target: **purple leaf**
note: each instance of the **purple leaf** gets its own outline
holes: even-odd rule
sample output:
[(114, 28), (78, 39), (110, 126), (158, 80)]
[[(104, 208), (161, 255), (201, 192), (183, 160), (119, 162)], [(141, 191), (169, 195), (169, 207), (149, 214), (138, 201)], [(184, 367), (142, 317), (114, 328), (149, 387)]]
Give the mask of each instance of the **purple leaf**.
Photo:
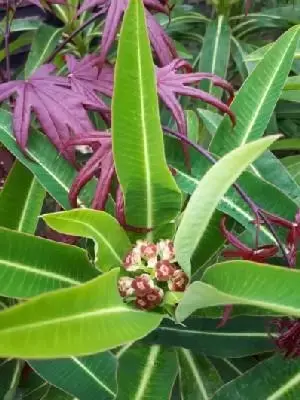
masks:
[[(108, 53), (115, 39), (124, 13), (128, 5), (128, 0), (85, 0), (79, 10), (78, 15), (84, 11), (97, 7), (100, 12), (107, 13), (101, 44), (101, 51), (98, 60), (98, 65), (100, 66), (104, 63)], [(150, 41), (161, 65), (167, 64), (177, 56), (176, 49), (171, 40), (164, 31), (160, 25), (151, 14), (150, 11), (169, 13), (168, 0), (144, 0), (144, 4), (146, 8), (146, 15)]]
[(0, 101), (13, 97), (14, 108), (13, 113), (13, 127), (17, 142), (23, 151), (25, 151), (28, 139), (31, 113), (35, 114), (44, 132), (58, 149), (71, 161), (73, 161), (72, 153), (65, 150), (65, 143), (73, 136), (82, 135), (94, 129), (88, 117), (86, 109), (90, 109), (101, 110), (100, 106), (87, 97), (82, 94), (77, 94), (70, 90), (70, 84), (66, 78), (53, 76), (49, 74), (54, 71), (55, 67), (51, 65), (45, 65), (40, 68), (28, 79), (24, 81), (20, 80), (0, 84)]
[[(177, 99), (177, 95), (182, 95), (197, 98), (219, 109), (220, 111), (229, 115), (234, 125), (235, 123), (235, 116), (227, 105), (213, 96), (197, 88), (188, 86), (190, 84), (195, 84), (204, 79), (208, 79), (216, 86), (222, 87), (224, 89), (233, 97), (233, 89), (229, 83), (216, 75), (208, 73), (196, 73), (190, 72), (191, 68), (190, 64), (183, 60), (179, 59), (175, 59), (169, 64), (161, 68), (156, 69), (158, 92), (161, 99), (174, 116), (180, 133), (187, 134), (187, 128), (184, 114), (184, 110)], [(186, 70), (188, 73), (177, 73), (181, 69)]]

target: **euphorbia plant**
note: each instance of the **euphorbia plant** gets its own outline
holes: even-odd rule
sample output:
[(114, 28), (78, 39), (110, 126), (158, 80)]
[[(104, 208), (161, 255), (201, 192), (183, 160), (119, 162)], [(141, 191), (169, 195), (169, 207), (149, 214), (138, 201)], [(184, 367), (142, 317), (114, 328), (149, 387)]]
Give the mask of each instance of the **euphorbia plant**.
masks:
[[(300, 355), (298, 343), (300, 310), (298, 295), (300, 275), (295, 267), (298, 226), (299, 187), (267, 149), (279, 136), (262, 137), (290, 70), (299, 34), (297, 27), (287, 32), (276, 42), (244, 84), (230, 106), (199, 88), (190, 86), (207, 78), (233, 96), (233, 88), (225, 80), (208, 73), (194, 73), (186, 62), (175, 58), (162, 67), (154, 65), (147, 29), (145, 6), (156, 9), (160, 4), (167, 11), (166, 2), (131, 0), (125, 14), (120, 34), (116, 65), (106, 64), (102, 54), (90, 55), (79, 61), (71, 54), (66, 57), (68, 72), (60, 77), (54, 67), (46, 64), (25, 80), (7, 82), (0, 85), (1, 100), (8, 98), (13, 113), (14, 129), (10, 127), (10, 113), (1, 109), (1, 140), (25, 166), (16, 161), (0, 197), (0, 229), (1, 253), (0, 292), (3, 297), (0, 316), (0, 357), (16, 358), (16, 372), (21, 377), (19, 389), (29, 396), (43, 385), (34, 370), (48, 382), (46, 396), (111, 399), (169, 399), (172, 393), (180, 398), (234, 398), (233, 392), (243, 395), (245, 383), (251, 387), (257, 376), (267, 377), (258, 398), (278, 398), (289, 390), (299, 391), (293, 386), (299, 361), (282, 358)], [(215, 106), (227, 115), (213, 114), (212, 140), (208, 149), (200, 146), (190, 120), (186, 119), (177, 95), (189, 95)], [(72, 246), (33, 236), (45, 194), (44, 186), (63, 208), (69, 208), (68, 197), (77, 209), (46, 214), (41, 217), (47, 225), (61, 234), (86, 239)], [(171, 124), (161, 127), (159, 97), (172, 112), (178, 131)], [(226, 385), (226, 372), (244, 368), (238, 362), (252, 369)], [(114, 16), (111, 11), (119, 2), (103, 2), (103, 10), (118, 19), (128, 5), (126, 1)], [(75, 153), (75, 147), (89, 145), (87, 152), (92, 154), (83, 166)], [(29, 137), (31, 110), (36, 119)], [(48, 137), (69, 162), (56, 152)], [(108, 101), (98, 95), (112, 97), (111, 110)], [(290, 178), (284, 181), (278, 176), (283, 172)], [(279, 173), (275, 179), (270, 169)], [(103, 130), (111, 125), (111, 133)], [(189, 155), (189, 166), (184, 155)], [(222, 257), (231, 257), (224, 263)]]

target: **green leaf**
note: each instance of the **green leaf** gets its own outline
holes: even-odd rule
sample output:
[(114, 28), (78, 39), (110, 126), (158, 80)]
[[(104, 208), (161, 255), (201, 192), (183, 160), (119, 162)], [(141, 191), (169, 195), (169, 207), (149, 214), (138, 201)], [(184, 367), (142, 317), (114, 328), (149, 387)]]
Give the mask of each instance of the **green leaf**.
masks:
[(88, 238), (92, 239), (95, 243), (95, 263), (98, 268), (104, 272), (121, 265), (125, 256), (131, 248), (131, 244), (124, 230), (114, 218), (105, 212), (85, 209), (78, 209), (69, 211), (49, 214), (42, 217), (51, 228), (56, 230), (61, 233)]
[(241, 357), (264, 352), (272, 352), (275, 348), (274, 344), (270, 339), (269, 335), (266, 329), (270, 320), (264, 317), (236, 317), (229, 320), (224, 327), (219, 328), (218, 324), (222, 315), (219, 319), (213, 318), (206, 318), (196, 315), (184, 320), (184, 324), (176, 324), (170, 320), (164, 320), (162, 324), (154, 331), (149, 334), (144, 340), (146, 343), (159, 344), (163, 346), (183, 347), (194, 352), (200, 352), (206, 355), (223, 358), (228, 357)]
[(15, 395), (23, 365), (23, 362), (19, 360), (11, 360), (0, 360), (0, 372), (1, 376), (0, 385), (0, 398), (4, 400), (13, 400)]
[[(201, 72), (208, 72), (222, 77), (226, 77), (230, 51), (230, 28), (224, 15), (218, 15), (216, 19), (208, 23), (205, 35), (198, 69)], [(202, 89), (220, 98), (222, 94), (222, 90), (213, 86), (212, 82), (203, 81), (200, 86)]]
[(221, 377), (225, 383), (229, 382), (238, 377), (243, 375), (243, 373), (256, 365), (257, 361), (255, 357), (250, 356), (243, 358), (222, 358), (211, 357), (210, 359), (218, 371)]
[(195, 282), (190, 285), (178, 307), (176, 313), (178, 320), (182, 321), (198, 309), (220, 305), (237, 304), (251, 305), (276, 312), (297, 317), (300, 317), (300, 303), (297, 289), (300, 283), (300, 271), (286, 268), (254, 263), (246, 261), (236, 260), (217, 264), (207, 269), (204, 274), (201, 282)]
[(0, 312), (0, 356), (37, 359), (61, 358), (84, 355), (108, 350), (143, 337), (160, 324), (163, 315), (149, 312), (140, 311), (125, 304), (119, 294), (117, 288), (117, 283), (119, 272), (117, 268), (83, 285), (38, 296), (24, 303)]
[(205, 175), (199, 183), (197, 188), (193, 194), (184, 213), (175, 238), (175, 242), (176, 256), (179, 264), (190, 277), (191, 271), (191, 258), (205, 233), (210, 220), (219, 202), (241, 173), (277, 138), (275, 137), (268, 137), (248, 144), (234, 150), (225, 156), (214, 165)]
[(25, 298), (37, 295), (44, 292), (71, 286), (80, 284), (97, 276), (97, 271), (92, 267), (87, 258), (85, 251), (74, 246), (65, 245), (44, 239), (9, 230), (0, 227), (0, 241), (1, 245), (0, 250), (0, 291), (1, 295), (10, 297)]
[(273, 144), (270, 148), (272, 151), (285, 150), (300, 150), (300, 139), (298, 138), (293, 138), (289, 139), (283, 139), (278, 141)]
[(0, 226), (21, 232), (34, 234), (45, 195), (45, 191), (40, 185), (29, 170), (20, 163), (16, 161), (6, 180), (5, 185), (0, 194)]
[(25, 78), (28, 78), (38, 67), (42, 65), (47, 58), (55, 49), (61, 37), (62, 29), (55, 28), (49, 25), (43, 24), (38, 29), (34, 37), (25, 67)]
[(100, 399), (103, 400), (114, 398), (117, 390), (116, 378), (117, 360), (110, 352), (105, 352), (98, 354), (79, 358), (73, 357), (69, 359), (55, 360), (29, 361), (30, 366), (48, 382), (82, 400)]
[(225, 117), (219, 127), (210, 147), (211, 152), (218, 155), (223, 155), (235, 148), (257, 139), (262, 136), (268, 124), (277, 102), (291, 67), (299, 35), (299, 28), (298, 26), (291, 29), (278, 39), (278, 40), (270, 49), (245, 82), (232, 103), (231, 109), (236, 116), (237, 122), (233, 128), (229, 118)]
[(300, 372), (299, 374), (300, 363), (299, 359), (287, 359), (278, 354), (266, 360), (261, 362), (255, 367), (236, 379), (230, 382), (219, 390), (212, 399), (215, 400), (230, 400), (234, 399), (239, 400), (250, 400), (253, 398), (252, 394), (255, 393), (255, 398), (267, 400), (296, 399), (300, 397)]
[(187, 399), (190, 400), (208, 400), (222, 385), (222, 381), (217, 371), (211, 362), (202, 354), (193, 353), (189, 350), (181, 348), (176, 351), (179, 363), (179, 371), (181, 392), (183, 400)]
[[(26, 46), (30, 45), (32, 43), (32, 39), (34, 34), (34, 32), (30, 31), (22, 34), (15, 40), (11, 42), (9, 46), (9, 50), (11, 55), (18, 52), (19, 51)], [(5, 48), (4, 50), (0, 50), (0, 62), (4, 60), (5, 60), (6, 56)], [(1, 39), (0, 37), (0, 41), (1, 43)]]
[(294, 155), (296, 156), (291, 156), (281, 159), (281, 161), (283, 164), (287, 169), (295, 181), (300, 185), (300, 156), (298, 155)]
[[(68, 194), (73, 181), (75, 179), (77, 172), (64, 158), (60, 156), (54, 147), (45, 136), (36, 130), (32, 128), (27, 149), (27, 158), (19, 148), (12, 132), (11, 117), (10, 113), (0, 108), (0, 142), (23, 164), (32, 172), (39, 182), (60, 205), (66, 209), (70, 208)], [(79, 196), (79, 205), (84, 206), (90, 205), (95, 191), (96, 184), (93, 180), (84, 187)]]
[(173, 220), (179, 212), (181, 204), (181, 195), (169, 170), (165, 159), (163, 137), (160, 121), (153, 60), (145, 22), (144, 10), (141, 0), (132, 0), (126, 12), (121, 30), (115, 76), (115, 85), (112, 112), (113, 151), (118, 176), (125, 198), (125, 206), (127, 221), (130, 225), (147, 228), (153, 228)]
[(118, 379), (118, 391), (117, 400), (143, 400), (147, 398), (166, 400), (170, 398), (171, 393), (177, 373), (177, 367), (175, 351), (172, 349), (168, 349), (157, 345), (149, 346), (135, 345), (130, 347), (127, 351), (123, 353), (119, 360)]

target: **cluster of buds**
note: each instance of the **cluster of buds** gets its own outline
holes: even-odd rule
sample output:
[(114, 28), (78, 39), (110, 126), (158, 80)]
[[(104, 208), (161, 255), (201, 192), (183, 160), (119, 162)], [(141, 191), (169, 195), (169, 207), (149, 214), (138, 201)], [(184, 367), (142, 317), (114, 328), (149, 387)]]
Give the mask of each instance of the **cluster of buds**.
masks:
[(127, 274), (119, 279), (118, 286), (120, 295), (128, 302), (134, 301), (137, 308), (148, 310), (154, 309), (162, 304), (166, 291), (181, 292), (185, 291), (188, 284), (188, 277), (179, 267), (176, 261), (175, 254), (174, 245), (171, 240), (162, 240), (155, 244), (140, 239), (124, 259), (123, 266)]

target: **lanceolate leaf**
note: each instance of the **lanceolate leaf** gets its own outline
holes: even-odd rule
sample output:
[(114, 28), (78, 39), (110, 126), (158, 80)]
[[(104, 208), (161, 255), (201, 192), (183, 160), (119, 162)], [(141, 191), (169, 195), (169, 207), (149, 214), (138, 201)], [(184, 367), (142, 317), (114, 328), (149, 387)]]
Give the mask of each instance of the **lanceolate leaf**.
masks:
[(224, 327), (218, 329), (218, 324), (220, 320), (213, 318), (204, 318), (196, 315), (184, 321), (184, 325), (176, 324), (172, 321), (166, 320), (154, 331), (147, 336), (144, 340), (148, 343), (156, 343), (165, 346), (183, 347), (194, 352), (200, 352), (208, 356), (213, 356), (222, 358), (227, 357), (242, 357), (250, 355), (274, 350), (275, 346), (270, 339), (266, 329), (269, 320), (261, 317), (237, 317), (228, 321)]
[(58, 43), (61, 36), (62, 30), (45, 24), (42, 24), (36, 32), (34, 37), (25, 67), (25, 78), (28, 78), (38, 67), (44, 63), (47, 58), (55, 48)]
[(0, 313), (0, 356), (38, 359), (61, 358), (90, 354), (111, 349), (141, 338), (157, 327), (161, 323), (162, 315), (154, 313), (141, 311), (132, 308), (124, 303), (117, 290), (118, 269), (114, 269), (86, 284), (71, 288), (42, 295)]
[(153, 228), (168, 222), (174, 218), (179, 211), (181, 203), (181, 195), (167, 166), (164, 152), (163, 137), (160, 122), (155, 80), (155, 74), (150, 45), (147, 35), (144, 12), (141, 0), (131, 1), (126, 13), (121, 31), (116, 68), (114, 96), (112, 109), (113, 115), (112, 131), (113, 139), (113, 148), (117, 173), (125, 198), (125, 210), (128, 224), (146, 228)]
[(119, 361), (118, 378), (118, 391), (117, 400), (143, 400), (147, 398), (160, 399), (165, 400), (169, 399), (174, 383), (178, 371), (177, 367), (175, 351), (171, 349), (164, 348), (158, 345), (146, 346), (140, 345), (136, 345), (129, 348), (121, 357)]
[(93, 239), (95, 243), (95, 264), (103, 271), (107, 271), (115, 267), (119, 267), (131, 246), (130, 242), (124, 230), (114, 218), (105, 212), (90, 210), (77, 209), (69, 211), (44, 215), (43, 218), (50, 227), (62, 233), (74, 236), (79, 236)]
[(191, 273), (191, 258), (205, 233), (210, 220), (219, 202), (233, 183), (244, 170), (273, 142), (276, 137), (269, 137), (246, 145), (234, 150), (217, 162), (205, 175), (199, 183), (197, 188), (193, 194), (184, 213), (175, 238), (176, 257), (180, 265), (189, 276)]
[[(40, 183), (59, 204), (66, 209), (70, 208), (68, 197), (69, 190), (76, 175), (76, 170), (62, 157), (59, 154), (52, 144), (41, 133), (34, 129), (32, 131), (27, 148), (27, 158), (20, 150), (12, 133), (11, 118), (11, 114), (1, 108), (0, 113), (0, 140), (6, 148), (16, 156), (20, 162), (26, 166), (34, 175)], [(96, 183), (92, 181), (84, 187), (79, 196), (79, 206), (86, 206), (90, 205), (95, 189)]]
[(0, 385), (0, 395), (1, 399), (8, 400), (15, 398), (17, 388), (19, 380), (23, 365), (23, 362), (20, 360), (8, 360), (10, 359), (2, 360), (0, 358), (0, 372), (1, 376)]
[(233, 261), (221, 263), (207, 269), (203, 276), (202, 281), (193, 283), (188, 289), (185, 294), (177, 309), (177, 318), (182, 321), (197, 309), (215, 306), (217, 305), (240, 304), (251, 305), (286, 315), (300, 317), (300, 303), (297, 289), (300, 282), (300, 271), (244, 261), (235, 260)]
[(211, 152), (222, 156), (234, 148), (254, 140), (262, 136), (278, 100), (291, 67), (299, 35), (299, 27), (294, 27), (286, 33), (274, 44), (243, 85), (232, 104), (231, 109), (235, 114), (237, 119), (236, 126), (233, 128), (229, 119), (225, 117), (220, 125), (211, 145)]
[(194, 353), (186, 349), (180, 348), (176, 350), (179, 364), (180, 387), (181, 387), (182, 400), (207, 400), (221, 387), (223, 383), (217, 371), (211, 362), (202, 354), (198, 353)]
[(45, 195), (45, 191), (37, 181), (30, 171), (19, 162), (15, 162), (14, 166), (6, 180), (5, 186), (0, 193), (0, 225), (3, 227), (26, 233), (34, 234)]
[[(219, 15), (216, 19), (210, 22), (207, 27), (202, 49), (199, 65), (199, 71), (212, 73), (225, 79), (227, 72), (227, 68), (230, 52), (230, 28), (224, 15)], [(201, 88), (218, 97), (221, 97), (222, 92), (219, 88), (214, 88), (210, 82), (201, 82)]]
[(0, 293), (4, 296), (25, 298), (34, 296), (49, 291), (80, 284), (97, 276), (97, 272), (91, 265), (88, 260), (85, 252), (81, 249), (74, 246), (65, 245), (2, 228), (0, 228)]
[(79, 358), (73, 357), (69, 359), (61, 360), (29, 361), (31, 367), (48, 382), (60, 388), (81, 400), (99, 399), (104, 400), (114, 398), (117, 390), (116, 379), (117, 359), (109, 352), (105, 352), (98, 354)]
[(223, 387), (213, 396), (212, 400), (228, 400), (237, 399), (241, 400), (252, 399), (252, 394), (255, 393), (255, 398), (258, 399), (270, 400), (297, 399), (300, 395), (300, 371), (299, 373), (300, 363), (299, 359), (286, 359), (279, 354), (260, 363), (252, 369), (248, 371), (243, 375), (230, 382)]

